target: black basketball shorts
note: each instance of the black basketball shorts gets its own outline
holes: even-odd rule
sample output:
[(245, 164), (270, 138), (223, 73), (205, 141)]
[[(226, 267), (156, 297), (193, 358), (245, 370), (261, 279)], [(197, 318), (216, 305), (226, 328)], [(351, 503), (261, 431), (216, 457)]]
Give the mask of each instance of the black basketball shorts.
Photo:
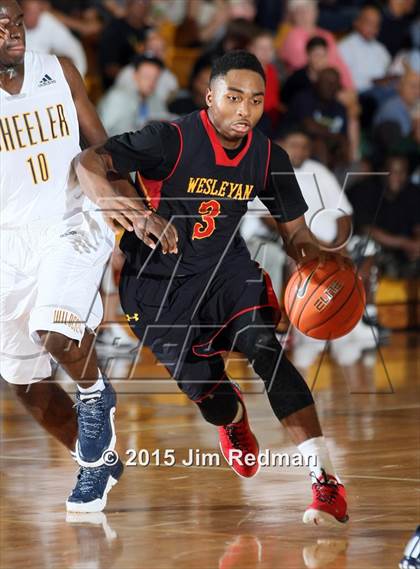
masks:
[(280, 315), (277, 299), (272, 288), (270, 279), (249, 256), (240, 255), (226, 258), (218, 268), (212, 268), (202, 273), (170, 279), (154, 276), (137, 276), (127, 263), (122, 272), (120, 284), (120, 297), (122, 306), (132, 330), (141, 341), (141, 345), (149, 347), (158, 359), (169, 371), (184, 392), (194, 401), (198, 401), (225, 377), (224, 363), (220, 353), (230, 350), (234, 343), (235, 335), (248, 326), (253, 326), (255, 311), (263, 311), (268, 324), (275, 326)]

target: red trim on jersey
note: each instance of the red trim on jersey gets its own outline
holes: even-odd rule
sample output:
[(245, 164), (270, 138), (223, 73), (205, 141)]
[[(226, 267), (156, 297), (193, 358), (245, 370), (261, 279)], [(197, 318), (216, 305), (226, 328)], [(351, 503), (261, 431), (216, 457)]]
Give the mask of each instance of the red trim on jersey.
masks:
[(176, 127), (178, 131), (180, 138), (180, 147), (178, 156), (175, 164), (170, 174), (162, 181), (166, 181), (170, 179), (176, 170), (178, 166), (183, 150), (183, 139), (182, 132), (178, 124), (174, 123), (169, 123), (172, 125)]
[(242, 159), (246, 154), (250, 146), (253, 136), (253, 130), (250, 131), (247, 136), (247, 142), (245, 146), (235, 158), (230, 159), (218, 138), (214, 127), (208, 117), (206, 110), (200, 110), (200, 117), (204, 127), (208, 135), (214, 151), (215, 157), (216, 165), (221, 166), (235, 167), (239, 165)]
[(268, 151), (266, 167), (265, 171), (264, 184), (264, 189), (265, 189), (267, 182), (268, 173), (271, 155), (271, 141), (272, 140), (268, 139)]
[(274, 311), (274, 320), (277, 325), (280, 320), (281, 312), (277, 297), (274, 291), (270, 277), (264, 270), (263, 275), (266, 287), (268, 303), (260, 305), (256, 305), (245, 308), (233, 314), (209, 340), (203, 343), (193, 345), (192, 350), (195, 355), (199, 357), (211, 357), (215, 355), (219, 355), (226, 351), (223, 349), (206, 354), (198, 353), (196, 350), (212, 343), (223, 330), (236, 318), (246, 313), (255, 309), (259, 309), (271, 307)]
[(149, 206), (155, 210), (158, 209), (160, 201), (163, 183), (171, 178), (178, 166), (183, 152), (183, 136), (180, 127), (175, 123), (170, 123), (171, 125), (176, 127), (178, 131), (180, 139), (180, 148), (176, 162), (168, 176), (162, 180), (158, 180), (148, 179), (141, 175), (140, 171), (137, 171), (137, 178)]
[(199, 357), (211, 357), (215, 355), (220, 354), (226, 351), (225, 349), (214, 351), (208, 354), (197, 353), (196, 349), (202, 347), (207, 346), (212, 343), (217, 336), (236, 318), (246, 313), (255, 309), (259, 309), (269, 307), (272, 305), (268, 304), (264, 304), (262, 305), (257, 305), (245, 308), (232, 315), (221, 327), (209, 340), (205, 342), (200, 344), (196, 344), (192, 346), (192, 350), (195, 355)]
[(163, 182), (162, 180), (150, 180), (142, 177), (139, 171), (137, 171), (137, 178), (145, 197), (147, 202), (149, 206), (155, 210), (157, 210), (159, 206), (160, 201)]
[(273, 309), (275, 311), (275, 315), (276, 323), (278, 323), (281, 317), (281, 310), (278, 301), (277, 296), (273, 288), (271, 279), (268, 273), (263, 270), (263, 272), (267, 293), (269, 304)]

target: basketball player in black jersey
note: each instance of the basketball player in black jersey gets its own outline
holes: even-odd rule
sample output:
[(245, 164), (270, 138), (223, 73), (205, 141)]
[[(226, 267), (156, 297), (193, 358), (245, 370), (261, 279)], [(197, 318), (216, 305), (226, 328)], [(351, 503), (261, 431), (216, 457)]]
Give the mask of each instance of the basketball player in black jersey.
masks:
[[(274, 217), (288, 253), (298, 264), (321, 257), (321, 252), (304, 220), (305, 204), (287, 154), (254, 128), (262, 115), (265, 89), (265, 73), (256, 58), (245, 52), (229, 52), (214, 63), (207, 95), (207, 109), (186, 116), (172, 123), (152, 123), (140, 131), (113, 137), (106, 144), (86, 150), (80, 155), (76, 169), (82, 188), (93, 201), (106, 210), (106, 219), (112, 226), (117, 222), (126, 229), (120, 245), (126, 257), (120, 285), (121, 302), (134, 332), (167, 368), (182, 390), (198, 407), (206, 421), (218, 426), (221, 450), (233, 469), (243, 477), (253, 476), (258, 470), (258, 443), (250, 428), (242, 394), (227, 378), (221, 352), (235, 350), (244, 354), (264, 383), (272, 409), (306, 459), (312, 458), (313, 501), (304, 514), (304, 523), (340, 525), (348, 520), (345, 491), (333, 468), (321, 430), (311, 394), (304, 380), (283, 353), (274, 333), (279, 311), (268, 279), (252, 260), (238, 232), (239, 222), (247, 209), (247, 202), (257, 196), (265, 203)], [(137, 191), (128, 184), (124, 190), (125, 199), (107, 181), (111, 172), (120, 174), (137, 173)], [(137, 214), (146, 207), (152, 212), (147, 218)], [(152, 239), (161, 227), (159, 243)]]

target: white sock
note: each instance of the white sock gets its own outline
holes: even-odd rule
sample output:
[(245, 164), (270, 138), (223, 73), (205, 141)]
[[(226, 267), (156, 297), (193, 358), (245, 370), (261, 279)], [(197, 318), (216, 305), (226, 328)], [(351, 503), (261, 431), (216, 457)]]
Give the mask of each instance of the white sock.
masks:
[(233, 423), (237, 423), (241, 421), (243, 416), (243, 405), (238, 400), (238, 409), (237, 413), (234, 418), (232, 422)]
[(91, 386), (87, 388), (83, 388), (78, 383), (78, 389), (80, 393), (84, 394), (88, 394), (93, 393), (97, 391), (103, 391), (105, 388), (105, 384), (102, 377), (100, 370), (98, 370), (98, 376), (99, 374), (97, 381)]
[(328, 474), (334, 476), (339, 482), (339, 479), (332, 464), (324, 436), (319, 437), (311, 438), (298, 445), (297, 447), (305, 459), (305, 464), (309, 466), (310, 472), (315, 474), (318, 479), (322, 476), (322, 469)]

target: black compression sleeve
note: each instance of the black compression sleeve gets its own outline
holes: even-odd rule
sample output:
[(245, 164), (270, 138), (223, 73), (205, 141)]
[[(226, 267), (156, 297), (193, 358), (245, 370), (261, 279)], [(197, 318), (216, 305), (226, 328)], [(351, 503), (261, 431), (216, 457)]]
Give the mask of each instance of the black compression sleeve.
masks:
[(162, 180), (170, 174), (176, 163), (180, 150), (180, 136), (177, 127), (167, 122), (152, 122), (140, 130), (115, 136), (109, 139), (104, 146), (105, 150), (111, 155), (114, 167), (120, 174), (126, 174), (139, 170), (147, 179)]

